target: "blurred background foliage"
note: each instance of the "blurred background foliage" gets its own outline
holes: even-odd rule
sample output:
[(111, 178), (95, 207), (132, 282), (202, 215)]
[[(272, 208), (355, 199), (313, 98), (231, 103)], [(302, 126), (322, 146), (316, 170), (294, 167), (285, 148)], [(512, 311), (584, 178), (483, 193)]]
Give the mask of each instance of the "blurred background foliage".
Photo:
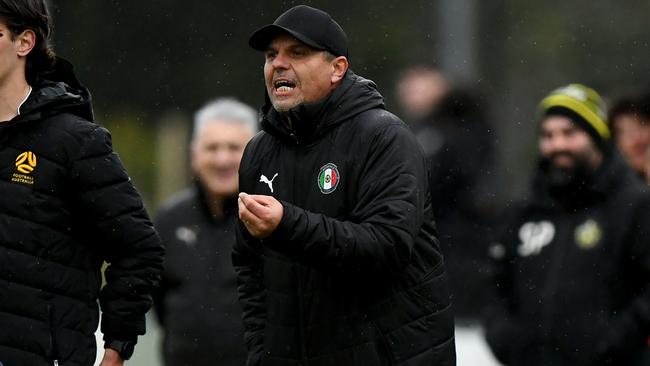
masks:
[[(255, 107), (263, 101), (262, 56), (247, 46), (247, 38), (253, 30), (272, 21), (284, 10), (301, 2), (327, 10), (343, 27), (349, 36), (352, 70), (375, 81), (387, 100), (388, 109), (399, 114), (395, 97), (395, 83), (402, 69), (414, 63), (430, 63), (439, 65), (455, 84), (471, 90), (481, 96), (479, 102), (489, 115), (494, 128), (502, 179), (501, 194), (506, 200), (525, 190), (536, 153), (536, 105), (543, 96), (555, 87), (573, 82), (584, 82), (608, 97), (650, 87), (650, 27), (646, 24), (650, 10), (650, 0), (549, 1), (493, 0), (408, 0), (306, 1), (302, 2), (267, 0), (229, 1), (183, 0), (48, 0), (55, 22), (53, 41), (57, 54), (70, 60), (76, 67), (77, 76), (93, 93), (97, 121), (111, 130), (115, 147), (153, 215), (159, 205), (176, 190), (191, 181), (186, 150), (193, 112), (207, 101), (219, 96), (233, 96)], [(141, 340), (132, 365), (159, 365), (158, 347), (159, 335), (154, 322), (147, 336)]]
[[(347, 1), (314, 1), (302, 2), (327, 10), (343, 27), (349, 35), (352, 68), (358, 73), (376, 81), (387, 100), (389, 109), (399, 113), (395, 101), (394, 84), (401, 69), (413, 63), (424, 62), (438, 64), (456, 83), (482, 95), (481, 104), (488, 112), (494, 125), (507, 196), (518, 193), (525, 187), (536, 149), (535, 106), (542, 96), (555, 87), (572, 82), (583, 82), (609, 97), (650, 86), (649, 57), (650, 28), (647, 24), (650, 1), (565, 1), (469, 0), (403, 1), (369, 0)], [(189, 181), (186, 159), (186, 135), (180, 134), (176, 143), (159, 146), (161, 122), (173, 115), (188, 128), (193, 111), (213, 97), (228, 95), (258, 107), (263, 99), (262, 56), (246, 46), (249, 34), (258, 27), (271, 22), (284, 10), (300, 2), (259, 0), (240, 2), (185, 0), (106, 0), (94, 1), (50, 0), (55, 22), (54, 44), (58, 54), (73, 61), (79, 78), (93, 91), (97, 120), (112, 130), (116, 148), (151, 208), (157, 207), (164, 195)], [(160, 180), (161, 152), (176, 152), (183, 157), (173, 171), (175, 175)]]

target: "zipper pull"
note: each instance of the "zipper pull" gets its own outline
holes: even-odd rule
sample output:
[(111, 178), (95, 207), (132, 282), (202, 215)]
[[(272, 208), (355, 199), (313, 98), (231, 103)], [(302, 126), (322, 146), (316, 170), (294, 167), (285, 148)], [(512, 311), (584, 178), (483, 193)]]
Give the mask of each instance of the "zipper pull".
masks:
[(59, 366), (58, 360), (54, 360), (53, 363), (54, 366)]
[(292, 132), (290, 135), (290, 136), (295, 144), (298, 145), (299, 145), (299, 141), (296, 135)]

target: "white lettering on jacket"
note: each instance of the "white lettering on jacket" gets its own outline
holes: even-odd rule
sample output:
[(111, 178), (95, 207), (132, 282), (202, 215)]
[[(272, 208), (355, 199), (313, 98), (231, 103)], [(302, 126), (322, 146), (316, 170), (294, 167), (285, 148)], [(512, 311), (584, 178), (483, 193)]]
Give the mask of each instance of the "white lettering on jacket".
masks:
[(519, 231), (519, 238), (521, 242), (518, 248), (518, 254), (523, 257), (539, 254), (544, 247), (551, 243), (555, 234), (555, 228), (552, 222), (546, 221), (539, 222), (528, 222), (522, 225)]

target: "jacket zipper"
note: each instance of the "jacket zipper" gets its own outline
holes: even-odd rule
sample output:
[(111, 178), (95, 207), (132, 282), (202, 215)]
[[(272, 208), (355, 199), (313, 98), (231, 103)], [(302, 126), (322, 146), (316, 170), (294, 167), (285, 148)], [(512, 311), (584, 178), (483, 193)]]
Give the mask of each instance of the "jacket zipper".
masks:
[[(296, 272), (297, 276), (297, 287), (298, 299), (297, 303), (298, 309), (298, 325), (300, 349), (300, 357), (302, 366), (308, 366), (309, 362), (308, 363), (305, 341), (306, 336), (305, 327), (305, 317), (303, 303), (303, 276), (302, 264), (296, 263), (297, 268)], [(295, 157), (299, 156), (298, 146), (296, 146), (295, 151), (294, 159), (292, 188), (296, 188), (296, 180), (298, 165), (297, 158)], [(291, 189), (292, 197), (292, 202), (296, 202), (295, 189)], [(294, 135), (296, 145), (298, 145), (299, 143), (297, 139)]]
[(308, 366), (309, 364), (307, 357), (306, 344), (305, 346), (306, 341), (305, 338), (306, 334), (305, 329), (305, 317), (303, 305), (303, 291), (302, 266), (299, 264), (297, 264), (298, 286), (298, 321), (300, 342), (301, 362), (302, 366)]
[[(560, 279), (560, 273), (563, 265), (567, 247), (565, 238), (557, 236), (565, 233), (565, 229), (572, 225), (566, 223), (566, 219), (567, 215), (562, 215), (557, 222), (556, 235), (556, 247), (554, 252), (552, 253), (553, 259), (550, 264), (550, 268), (548, 278), (548, 282), (544, 291), (546, 302), (543, 308), (542, 319), (542, 325), (543, 337), (550, 335), (554, 324), (552, 316), (552, 310), (557, 297), (557, 290)], [(567, 232), (571, 232), (569, 229)]]
[(55, 334), (54, 320), (54, 309), (52, 305), (48, 304), (47, 306), (48, 310), (49, 330), (50, 334), (49, 335), (49, 340), (51, 353), (50, 357), (52, 360), (54, 366), (59, 366), (58, 357), (58, 353), (57, 346), (54, 334)]

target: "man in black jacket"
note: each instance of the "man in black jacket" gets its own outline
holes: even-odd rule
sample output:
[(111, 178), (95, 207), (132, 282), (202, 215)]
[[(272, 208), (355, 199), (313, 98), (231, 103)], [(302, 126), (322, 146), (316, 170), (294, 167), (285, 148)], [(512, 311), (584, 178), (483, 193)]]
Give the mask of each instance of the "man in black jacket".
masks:
[(246, 350), (243, 341), (243, 327), (241, 321), (241, 309), (237, 300), (236, 277), (230, 255), (236, 238), (238, 178), (238, 170), (244, 147), (257, 130), (257, 114), (253, 109), (235, 100), (221, 98), (202, 107), (194, 116), (194, 130), (191, 145), (191, 164), (196, 180), (195, 185), (176, 194), (161, 209), (155, 222), (167, 253), (162, 284), (156, 297), (155, 308), (164, 329), (163, 351), (165, 364), (171, 366), (214, 366), (242, 366), (246, 359)]
[(249, 40), (251, 47), (264, 52), (267, 102), (263, 109), (262, 130), (246, 147), (240, 170), (240, 223), (233, 259), (239, 280), (239, 295), (242, 306), (249, 365), (455, 365), (455, 358), (452, 315), (446, 274), (437, 240), (428, 190), (426, 164), (419, 144), (402, 121), (384, 109), (383, 99), (372, 82), (356, 75), (348, 67), (347, 37), (338, 24), (325, 12), (305, 6), (297, 6), (282, 14), (275, 22), (256, 31)]
[(542, 117), (539, 140), (541, 162), (530, 198), (514, 209), (499, 244), (493, 247), (492, 253), (496, 260), (497, 286), (501, 295), (501, 306), (494, 309), (487, 326), (487, 339), (496, 355), (507, 365), (537, 366), (550, 365), (594, 366), (599, 365), (648, 365), (647, 335), (650, 329), (650, 194), (611, 145), (602, 100), (594, 90), (578, 84), (572, 84), (554, 91), (540, 103)]
[[(145, 333), (145, 314), (152, 303), (150, 293), (158, 281), (163, 259), (163, 249), (144, 208), (140, 198), (112, 147), (109, 132), (94, 123), (88, 90), (77, 81), (68, 62), (54, 57), (48, 46), (49, 17), (43, 0), (0, 0), (0, 134), (0, 238), (0, 362), (6, 366), (21, 365), (92, 365), (96, 356), (95, 332), (99, 320), (98, 299), (102, 310), (102, 326), (106, 350), (101, 366), (120, 365), (131, 355), (138, 336)], [(106, 272), (106, 285), (100, 292), (102, 264), (105, 260), (110, 263)]]

